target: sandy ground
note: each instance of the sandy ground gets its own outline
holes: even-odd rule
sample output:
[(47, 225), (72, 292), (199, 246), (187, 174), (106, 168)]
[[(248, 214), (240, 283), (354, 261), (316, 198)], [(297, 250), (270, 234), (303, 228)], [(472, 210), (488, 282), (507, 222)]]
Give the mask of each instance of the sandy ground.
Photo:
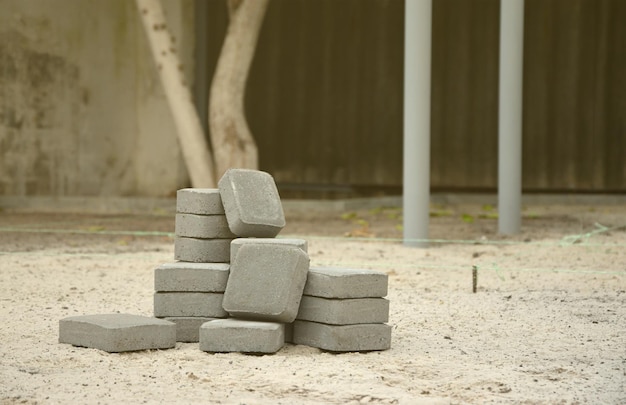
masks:
[[(5, 210), (0, 217), (0, 404), (158, 403), (303, 404), (387, 403), (391, 404), (470, 403), (626, 404), (626, 206), (538, 206), (525, 208), (523, 233), (514, 237), (497, 237), (493, 208), (482, 206), (437, 206), (432, 209), (431, 238), (437, 239), (426, 248), (404, 247), (399, 241), (400, 210), (382, 208), (341, 213), (306, 210), (287, 212), (288, 225), (281, 236), (300, 235), (308, 240), (312, 264), (378, 269), (389, 274), (390, 323), (393, 327), (392, 349), (381, 352), (333, 354), (305, 346), (287, 345), (275, 355), (211, 354), (200, 351), (197, 344), (178, 343), (175, 349), (115, 354), (58, 343), (58, 321), (67, 316), (115, 312), (152, 315), (153, 268), (173, 260), (173, 216), (169, 214), (137, 216), (20, 213)], [(472, 266), (478, 269), (478, 292), (472, 293)]]

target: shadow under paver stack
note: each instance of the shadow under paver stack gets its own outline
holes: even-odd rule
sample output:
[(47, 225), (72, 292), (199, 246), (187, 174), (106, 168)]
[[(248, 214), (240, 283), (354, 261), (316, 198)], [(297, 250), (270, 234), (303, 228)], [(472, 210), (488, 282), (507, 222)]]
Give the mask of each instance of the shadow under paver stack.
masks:
[[(308, 345), (335, 352), (383, 350), (390, 349), (391, 328), (387, 323), (389, 315), (389, 301), (384, 298), (387, 294), (387, 274), (369, 270), (311, 267), (305, 239), (275, 238), (286, 224), (278, 191), (271, 175), (256, 170), (230, 169), (221, 178), (216, 189), (181, 189), (177, 194), (175, 262), (164, 264), (155, 269), (154, 318), (120, 314), (99, 315), (107, 317), (104, 321), (94, 316), (66, 318), (60, 322), (60, 342), (112, 351), (136, 350), (173, 347), (175, 342), (198, 342), (201, 350), (208, 352), (274, 353), (281, 349), (285, 342)], [(150, 325), (152, 333), (167, 334), (166, 341), (150, 342), (144, 348), (139, 344), (118, 347), (101, 341), (104, 328), (113, 325), (117, 335), (127, 339), (139, 334), (133, 323)]]

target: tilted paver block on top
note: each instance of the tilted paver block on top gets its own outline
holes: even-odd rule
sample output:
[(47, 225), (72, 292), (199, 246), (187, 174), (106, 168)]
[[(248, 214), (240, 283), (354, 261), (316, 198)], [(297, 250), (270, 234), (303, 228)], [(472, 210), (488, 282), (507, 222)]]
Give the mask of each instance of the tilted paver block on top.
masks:
[(159, 318), (168, 317), (200, 317), (223, 318), (229, 316), (224, 310), (222, 305), (224, 294), (220, 293), (190, 292), (156, 292), (154, 295), (154, 315)]
[(275, 237), (285, 225), (284, 213), (276, 185), (272, 176), (266, 172), (244, 169), (229, 169), (218, 182), (219, 189), (230, 229), (236, 235), (242, 237)]
[(237, 238), (232, 240), (230, 250), (231, 248), (231, 262), (233, 262), (240, 247), (245, 244), (269, 244), (288, 245), (296, 247), (301, 249), (305, 252), (309, 251), (307, 241), (303, 239), (289, 238), (280, 238), (282, 239), (274, 238)]
[(186, 262), (217, 263), (228, 263), (230, 260), (230, 244), (233, 239), (206, 239), (182, 237), (176, 237), (174, 243), (175, 259)]
[(176, 324), (176, 341), (181, 342), (199, 342), (199, 331), (202, 324), (216, 319), (218, 318), (200, 317), (165, 317), (164, 319)]
[(68, 317), (59, 321), (59, 342), (79, 346), (99, 349), (108, 352), (121, 352), (154, 349), (163, 349), (175, 347), (176, 341), (176, 325), (170, 321), (143, 316), (127, 314), (100, 314)]
[(200, 215), (184, 213), (178, 213), (175, 217), (175, 232), (176, 236), (209, 239), (224, 239), (228, 238), (231, 239), (236, 237), (229, 229), (228, 223), (225, 215)]
[(293, 343), (315, 347), (325, 350), (340, 352), (386, 350), (391, 347), (391, 326), (386, 324), (366, 324), (344, 325), (331, 325), (313, 322), (296, 320), (293, 326)]
[(236, 352), (259, 353), (275, 353), (283, 347), (284, 343), (284, 325), (279, 323), (241, 320), (231, 319), (216, 320), (205, 323), (200, 328), (200, 335), (199, 344), (200, 350), (210, 352)]
[(387, 322), (389, 317), (389, 301), (384, 298), (364, 298), (342, 299), (330, 299), (305, 295), (302, 298), (296, 319), (318, 322), (337, 325), (381, 323)]
[(240, 245), (235, 261), (231, 265), (231, 270), (224, 297), (223, 308), (234, 317), (289, 323), (293, 321), (297, 314), (309, 266), (309, 256), (301, 249), (287, 245), (256, 244)]
[(310, 267), (304, 291), (305, 295), (315, 296), (329, 298), (352, 298), (383, 297), (387, 295), (388, 289), (388, 275), (384, 273), (373, 270), (323, 267)]
[(183, 262), (164, 263), (154, 270), (154, 285), (155, 291), (170, 292), (224, 292), (226, 287), (230, 269), (229, 263), (205, 263)]
[(176, 211), (179, 213), (188, 213), (202, 215), (223, 215), (225, 214), (219, 189), (215, 188), (185, 188), (177, 191), (176, 206)]

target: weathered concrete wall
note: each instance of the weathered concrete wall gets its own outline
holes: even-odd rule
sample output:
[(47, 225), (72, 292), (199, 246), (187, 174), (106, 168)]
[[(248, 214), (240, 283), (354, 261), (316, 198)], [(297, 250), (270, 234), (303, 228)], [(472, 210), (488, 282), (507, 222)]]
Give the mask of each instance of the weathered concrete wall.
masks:
[[(188, 179), (178, 144), (174, 126), (135, 6), (135, 2), (130, 0), (84, 1), (80, 0), (0, 0), (0, 137), (0, 195), (99, 196), (166, 196), (187, 185)], [(192, 78), (193, 30), (193, 0), (166, 0), (163, 4), (188, 77)]]

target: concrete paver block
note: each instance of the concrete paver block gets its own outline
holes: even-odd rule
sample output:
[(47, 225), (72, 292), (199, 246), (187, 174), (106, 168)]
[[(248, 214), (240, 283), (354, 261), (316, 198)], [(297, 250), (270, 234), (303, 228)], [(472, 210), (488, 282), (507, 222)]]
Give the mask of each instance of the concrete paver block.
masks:
[(211, 189), (207, 188), (185, 188), (177, 191), (176, 206), (176, 211), (179, 213), (188, 213), (202, 215), (224, 215), (225, 211), (223, 206), (219, 189), (215, 188)]
[(176, 324), (176, 341), (181, 342), (199, 342), (199, 331), (202, 324), (216, 319), (218, 318), (198, 317), (166, 317), (165, 320), (172, 322)]
[(391, 326), (386, 324), (331, 325), (313, 322), (296, 320), (294, 323), (293, 338), (293, 344), (300, 344), (315, 347), (329, 351), (342, 352), (365, 351), (386, 350), (391, 347)]
[(309, 266), (309, 257), (303, 250), (289, 245), (249, 244), (240, 246), (235, 260), (231, 265), (231, 270), (224, 297), (223, 305), (225, 310), (235, 317), (287, 323), (294, 321), (298, 310)]
[(200, 338), (199, 342), (200, 350), (211, 352), (235, 352), (258, 353), (275, 353), (283, 347), (284, 343), (284, 325), (279, 323), (241, 320), (231, 319), (214, 320), (203, 324), (200, 328)]
[(276, 185), (272, 176), (266, 172), (244, 169), (229, 169), (218, 182), (219, 189), (230, 229), (235, 234), (241, 237), (275, 237), (285, 225), (284, 213)]
[(236, 237), (229, 229), (227, 220), (225, 215), (200, 215), (185, 213), (177, 213), (175, 219), (175, 232), (176, 236), (196, 238), (213, 239), (231, 239)]
[(143, 316), (127, 314), (100, 314), (68, 317), (59, 321), (59, 342), (73, 345), (98, 349), (108, 352), (121, 352), (154, 349), (163, 349), (175, 347), (176, 341), (176, 325), (170, 321)]
[(311, 267), (307, 279), (304, 291), (305, 295), (315, 296), (329, 298), (352, 298), (383, 297), (387, 295), (388, 289), (388, 275), (384, 273), (372, 270), (323, 267)]
[(232, 240), (231, 245), (231, 262), (233, 262), (236, 255), (238, 251), (239, 247), (245, 244), (271, 244), (288, 245), (296, 247), (301, 249), (306, 253), (308, 249), (307, 241), (303, 239), (289, 238), (283, 238), (279, 239), (275, 238), (238, 238)]
[(222, 306), (224, 294), (220, 293), (188, 292), (156, 292), (154, 295), (154, 315), (159, 318), (170, 317), (200, 317), (223, 318), (228, 316)]
[(389, 313), (389, 301), (384, 298), (364, 298), (342, 299), (330, 299), (305, 295), (302, 297), (297, 317), (297, 319), (336, 325), (383, 323), (388, 321)]
[(228, 263), (230, 260), (230, 244), (232, 239), (205, 239), (182, 237), (176, 237), (174, 242), (175, 258), (177, 260), (188, 262), (197, 262)]
[(203, 263), (181, 262), (176, 262), (172, 263), (165, 263), (155, 269), (154, 276), (154, 285), (155, 291), (168, 292), (224, 292), (226, 287), (229, 274), (230, 265), (227, 263)]

